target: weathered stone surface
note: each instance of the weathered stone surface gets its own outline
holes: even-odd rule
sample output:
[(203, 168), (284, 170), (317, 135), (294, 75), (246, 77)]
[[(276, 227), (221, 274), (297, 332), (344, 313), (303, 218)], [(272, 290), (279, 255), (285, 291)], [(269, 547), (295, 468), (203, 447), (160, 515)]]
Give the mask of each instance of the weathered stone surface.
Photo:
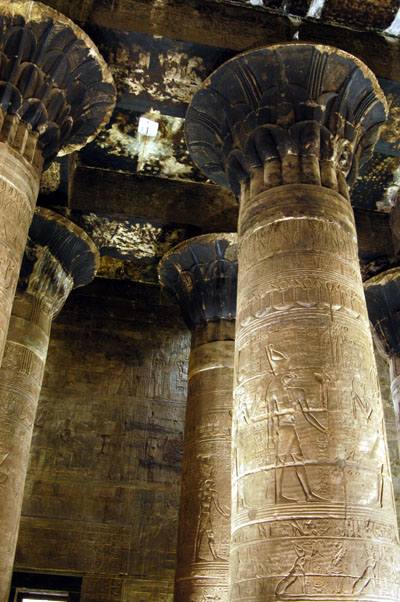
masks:
[(238, 197), (241, 187), (252, 184), (251, 195), (266, 189), (297, 182), (327, 187), (348, 197), (345, 179), (351, 186), (355, 180), (359, 164), (371, 155), (381, 124), (386, 120), (387, 108), (383, 94), (372, 74), (368, 74), (365, 66), (349, 54), (325, 46), (295, 43), (285, 45), (273, 46), (245, 53), (226, 63), (214, 72), (195, 95), (188, 110), (185, 127), (189, 151), (197, 165), (215, 182), (231, 189)]
[(29, 138), (28, 146), (33, 148), (25, 149), (26, 141), (22, 143), (21, 154), (33, 154), (37, 145), (46, 167), (62, 148), (65, 154), (82, 147), (93, 139), (109, 120), (115, 104), (115, 89), (111, 75), (104, 61), (91, 41), (82, 30), (62, 14), (38, 2), (25, 2), (21, 0), (0, 0), (0, 54), (3, 73), (0, 84), (0, 97), (1, 117), (7, 121), (2, 130), (2, 138), (14, 146), (19, 143), (18, 124), (29, 125), (28, 131), (20, 134)]
[(161, 283), (164, 289), (179, 304), (186, 323), (193, 333), (189, 362), (187, 407), (186, 412), (177, 560), (174, 597), (177, 602), (212, 599), (228, 601), (231, 484), (230, 473), (233, 370), (236, 306), (237, 264), (236, 234), (208, 234), (185, 241), (170, 251), (161, 261), (159, 270)]
[(399, 320), (400, 302), (400, 268), (396, 267), (380, 273), (364, 283), (365, 294), (370, 322), (375, 334), (377, 345), (382, 353), (389, 361), (390, 367), (391, 393), (397, 431), (397, 445), (400, 446), (400, 343), (399, 330), (400, 324)]
[(83, 31), (64, 16), (38, 2), (24, 2), (20, 0), (0, 0), (0, 147), (0, 220), (3, 225), (3, 232), (0, 238), (0, 337), (0, 362), (2, 357), (9, 318), (28, 231), (36, 201), (42, 167), (50, 164), (61, 148), (66, 153), (81, 147), (93, 138), (109, 119), (115, 103), (115, 91), (110, 73), (95, 47)]
[[(354, 3), (347, 0), (344, 7), (338, 1), (333, 3), (335, 14), (340, 16), (339, 25), (346, 21), (346, 27), (340, 26), (327, 17), (325, 11), (316, 15), (308, 14), (312, 2), (308, 0), (294, 0), (284, 3), (270, 0), (264, 2), (266, 9), (260, 9), (260, 1), (254, 3), (226, 0), (199, 0), (188, 3), (180, 0), (169, 0), (167, 4), (158, 0), (120, 0), (111, 4), (107, 1), (82, 3), (77, 0), (45, 0), (47, 4), (77, 20), (108, 27), (112, 24), (119, 29), (164, 36), (174, 39), (191, 41), (234, 49), (240, 51), (270, 43), (290, 41), (296, 33), (301, 40), (337, 46), (358, 56), (381, 77), (400, 79), (400, 72), (397, 58), (399, 41), (395, 37), (381, 36), (382, 32), (393, 15), (393, 4), (389, 2), (357, 3), (358, 11), (350, 10)], [(374, 22), (378, 31), (370, 29), (371, 18)]]
[(185, 128), (191, 155), (211, 178), (240, 194), (238, 304), (235, 349), (235, 386), (233, 419), (232, 524), (230, 566), (231, 600), (281, 600), (292, 596), (298, 601), (312, 600), (318, 595), (330, 600), (358, 600), (369, 593), (389, 601), (398, 597), (400, 585), (396, 574), (400, 553), (388, 456), (382, 423), (383, 415), (371, 337), (358, 262), (355, 226), (348, 193), (363, 155), (370, 151), (386, 112), (384, 97), (372, 74), (357, 60), (332, 48), (293, 44), (248, 52), (220, 67), (196, 94), (189, 109)]
[[(160, 300), (159, 288), (96, 279), (93, 284), (73, 292), (53, 324), (45, 374), (33, 438), (16, 562), (16, 567), (42, 571), (50, 568), (61, 573), (85, 573), (84, 601), (116, 600), (112, 591), (114, 580), (123, 582), (123, 600), (128, 602), (135, 594), (148, 601), (150, 594), (171, 597), (174, 570), (182, 446), (183, 417), (187, 390), (187, 368), (189, 337), (176, 308)], [(40, 537), (40, 550), (31, 544)]]
[(93, 279), (98, 259), (98, 252), (86, 234), (71, 222), (49, 210), (37, 209), (30, 229), (27, 248), (21, 271), (18, 289), (14, 299), (0, 375), (1, 417), (0, 442), (1, 455), (0, 460), (0, 529), (3, 535), (0, 544), (0, 599), (6, 600), (10, 586), (30, 445), (46, 359), (52, 318), (61, 308), (72, 288), (86, 284)]
[(237, 236), (233, 233), (221, 234), (217, 233), (204, 235), (190, 239), (173, 248), (162, 259), (159, 270), (161, 283), (165, 291), (175, 302), (179, 303), (186, 324), (192, 331), (195, 327), (211, 322), (217, 322), (221, 320), (234, 320), (236, 316), (237, 272)]

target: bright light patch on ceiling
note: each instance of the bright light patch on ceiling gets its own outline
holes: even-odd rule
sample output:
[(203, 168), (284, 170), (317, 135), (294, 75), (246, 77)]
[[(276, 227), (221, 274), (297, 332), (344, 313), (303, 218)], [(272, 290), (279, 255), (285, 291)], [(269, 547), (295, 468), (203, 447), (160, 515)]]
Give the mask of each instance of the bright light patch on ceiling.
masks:
[(306, 17), (320, 18), (321, 16), (325, 1), (326, 0), (312, 0), (307, 13)]
[(138, 132), (143, 135), (151, 137), (155, 137), (157, 134), (159, 125), (158, 122), (152, 120), (145, 117), (141, 116), (138, 123)]
[(385, 30), (384, 29), (384, 33), (389, 35), (398, 36), (400, 33), (400, 8), (397, 13), (395, 18), (389, 27)]

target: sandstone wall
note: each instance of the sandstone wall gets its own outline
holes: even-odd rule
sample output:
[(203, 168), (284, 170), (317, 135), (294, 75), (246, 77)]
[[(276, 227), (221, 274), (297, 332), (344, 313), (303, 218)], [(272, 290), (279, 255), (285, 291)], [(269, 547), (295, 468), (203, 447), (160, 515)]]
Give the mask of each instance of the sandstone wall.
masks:
[(73, 292), (65, 307), (53, 324), (45, 376), (33, 439), (16, 560), (16, 570), (49, 571), (83, 576), (82, 602), (145, 602), (170, 600), (172, 594), (182, 449), (182, 433), (185, 404), (189, 337), (177, 310), (161, 298), (158, 288), (97, 280), (91, 285)]

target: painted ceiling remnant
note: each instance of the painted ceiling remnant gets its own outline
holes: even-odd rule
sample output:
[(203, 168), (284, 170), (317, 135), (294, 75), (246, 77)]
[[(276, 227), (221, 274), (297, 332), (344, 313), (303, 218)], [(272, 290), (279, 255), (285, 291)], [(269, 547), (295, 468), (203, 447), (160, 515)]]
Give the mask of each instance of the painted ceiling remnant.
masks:
[[(142, 114), (129, 112), (121, 109), (114, 113), (110, 126), (101, 133), (94, 144), (82, 155), (87, 165), (110, 168), (110, 161), (116, 171), (122, 171), (142, 173), (180, 179), (181, 178), (196, 181), (204, 181), (205, 179), (190, 159), (184, 140), (183, 125), (184, 119), (162, 114), (158, 111), (151, 110)], [(138, 121), (140, 116), (157, 121), (159, 125), (157, 135), (154, 137), (143, 135), (138, 132)]]
[[(400, 68), (398, 60), (400, 29), (396, 24), (400, 18), (400, 0), (190, 0), (168, 0), (168, 4), (154, 0), (122, 0), (93, 2), (89, 11), (77, 0), (46, 0), (48, 4), (78, 21), (99, 48), (113, 74), (117, 87), (117, 105), (111, 122), (98, 138), (79, 152), (75, 171), (60, 162), (60, 169), (44, 175), (40, 204), (72, 206), (76, 213), (97, 214), (104, 232), (102, 268), (109, 277), (130, 277), (123, 263), (134, 262), (131, 275), (151, 282), (152, 274), (143, 275), (144, 265), (154, 266), (159, 250), (157, 228), (169, 228), (173, 231), (184, 230), (178, 237), (234, 228), (237, 210), (228, 193), (208, 183), (188, 155), (183, 135), (183, 125), (188, 103), (199, 86), (217, 67), (236, 54), (251, 47), (298, 39), (332, 44), (358, 56), (374, 70), (387, 97), (390, 113), (372, 158), (363, 168), (353, 190), (352, 203), (357, 210), (389, 213), (400, 189)], [(137, 133), (138, 121), (141, 115), (159, 122), (159, 130), (154, 139)], [(140, 218), (149, 216), (148, 226), (143, 227), (143, 237), (138, 236)], [(185, 194), (189, 194), (184, 210), (181, 199)], [(213, 215), (212, 190), (215, 190), (215, 210)], [(79, 190), (72, 183), (78, 174)], [(58, 178), (59, 198), (55, 201)], [(193, 211), (188, 210), (193, 197)], [(135, 271), (140, 263), (142, 272)], [(94, 227), (87, 220), (86, 227)]]

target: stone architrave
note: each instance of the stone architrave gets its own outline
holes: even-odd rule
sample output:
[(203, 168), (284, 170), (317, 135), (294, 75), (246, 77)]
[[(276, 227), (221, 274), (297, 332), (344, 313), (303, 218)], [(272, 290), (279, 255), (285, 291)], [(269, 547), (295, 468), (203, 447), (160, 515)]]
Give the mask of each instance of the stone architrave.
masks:
[(235, 352), (235, 387), (233, 421), (232, 524), (230, 570), (232, 601), (390, 600), (399, 600), (400, 555), (392, 486), (374, 354), (358, 260), (355, 224), (348, 191), (357, 174), (358, 166), (371, 152), (387, 112), (386, 102), (373, 74), (357, 58), (328, 46), (294, 43), (252, 50), (230, 60), (214, 72), (194, 96), (185, 121), (187, 143), (194, 162), (216, 183), (229, 187), (240, 199), (238, 238), (238, 297)]
[(115, 90), (110, 72), (95, 46), (82, 30), (61, 14), (39, 2), (18, 0), (0, 0), (0, 267), (0, 364), (3, 351), (13, 299), (28, 232), (36, 202), (41, 172), (47, 167), (60, 151), (65, 154), (80, 148), (92, 140), (108, 121), (115, 104)]
[(86, 233), (67, 219), (47, 209), (37, 208), (31, 226), (11, 315), (0, 376), (0, 529), (2, 535), (0, 542), (0, 600), (8, 600), (22, 504), (24, 487), (33, 428), (45, 365), (52, 319), (62, 307), (72, 288), (88, 284), (95, 275), (99, 259), (98, 251)]
[(231, 486), (231, 423), (236, 304), (237, 262), (236, 234), (208, 234), (188, 240), (174, 248), (162, 259), (159, 272), (162, 287), (180, 306), (185, 322), (192, 334), (188, 379), (188, 392), (185, 425), (177, 559), (174, 600), (181, 602), (212, 600), (228, 601)]
[(383, 272), (364, 282), (364, 286), (369, 318), (374, 330), (377, 343), (379, 350), (389, 359), (390, 365), (391, 389), (397, 426), (399, 449), (400, 447), (400, 268), (396, 267)]

